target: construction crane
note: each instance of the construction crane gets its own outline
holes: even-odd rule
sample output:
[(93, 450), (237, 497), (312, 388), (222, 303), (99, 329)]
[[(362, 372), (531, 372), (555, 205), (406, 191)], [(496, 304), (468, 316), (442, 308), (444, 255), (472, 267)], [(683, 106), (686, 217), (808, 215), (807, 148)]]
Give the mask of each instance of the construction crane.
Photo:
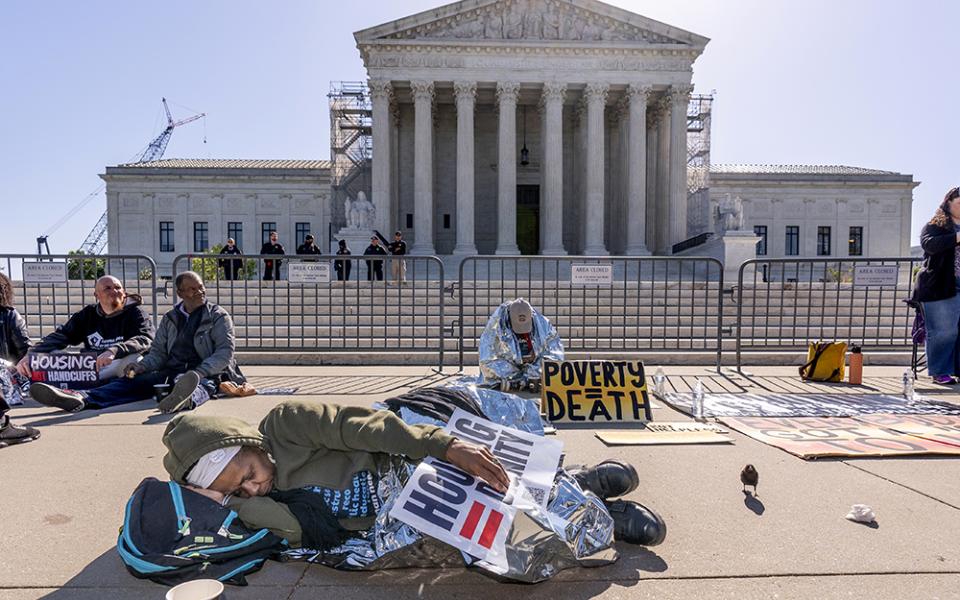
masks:
[[(135, 163), (141, 163), (159, 160), (163, 155), (175, 128), (205, 117), (206, 113), (200, 113), (178, 121), (174, 121), (165, 98), (161, 98), (167, 120), (167, 126), (146, 148)], [(107, 243), (107, 212), (105, 211), (81, 244), (80, 251), (84, 254), (101, 254)], [(50, 254), (47, 240), (50, 235), (69, 220), (104, 190), (105, 185), (101, 185), (53, 225), (49, 228), (47, 233), (37, 238), (37, 252), (39, 256), (45, 250), (46, 254)]]

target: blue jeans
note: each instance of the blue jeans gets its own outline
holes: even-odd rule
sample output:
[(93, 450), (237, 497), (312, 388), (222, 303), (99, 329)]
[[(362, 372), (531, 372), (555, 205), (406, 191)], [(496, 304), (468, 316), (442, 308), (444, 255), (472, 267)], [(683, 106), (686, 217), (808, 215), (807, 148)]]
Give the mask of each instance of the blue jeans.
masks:
[(960, 293), (952, 298), (936, 301), (922, 303), (923, 307), (926, 331), (926, 342), (925, 346), (928, 374), (933, 377), (960, 374), (958, 367), (958, 359), (960, 359)]
[[(88, 391), (85, 400), (86, 408), (93, 409), (102, 409), (148, 399), (154, 397), (154, 385), (164, 383), (172, 385), (179, 372), (165, 370), (141, 374), (131, 379), (125, 377), (117, 378), (102, 386)], [(207, 379), (201, 379), (201, 385), (206, 388), (211, 397), (216, 393), (217, 386), (215, 382)]]

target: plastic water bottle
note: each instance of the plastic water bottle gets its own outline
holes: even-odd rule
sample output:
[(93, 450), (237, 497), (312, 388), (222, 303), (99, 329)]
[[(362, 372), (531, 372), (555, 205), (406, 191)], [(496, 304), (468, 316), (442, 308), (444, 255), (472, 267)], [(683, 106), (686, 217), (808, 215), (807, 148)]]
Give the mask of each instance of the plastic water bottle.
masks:
[(693, 391), (693, 415), (696, 421), (704, 421), (704, 392), (702, 382), (698, 376)]
[(909, 370), (904, 372), (902, 380), (903, 382), (903, 395), (908, 403), (913, 403), (915, 398), (912, 373)]
[(653, 378), (654, 382), (654, 394), (658, 397), (663, 398), (665, 395), (665, 383), (666, 377), (662, 367), (658, 367), (655, 373)]

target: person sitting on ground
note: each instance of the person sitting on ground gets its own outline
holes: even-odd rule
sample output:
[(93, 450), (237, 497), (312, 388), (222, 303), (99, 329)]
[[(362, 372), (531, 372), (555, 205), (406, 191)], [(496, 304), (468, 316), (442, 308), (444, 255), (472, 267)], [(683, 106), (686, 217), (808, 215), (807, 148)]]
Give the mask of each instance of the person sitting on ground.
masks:
[(206, 301), (204, 284), (199, 274), (189, 270), (176, 276), (175, 285), (180, 302), (164, 316), (150, 351), (142, 361), (129, 366), (124, 377), (87, 392), (63, 390), (41, 383), (35, 383), (30, 387), (33, 398), (42, 404), (71, 412), (87, 409), (101, 409), (146, 399), (154, 396), (154, 386), (173, 383), (172, 390), (159, 403), (160, 412), (168, 413), (195, 408), (215, 394), (221, 381), (241, 385), (246, 382), (234, 360), (234, 335), (231, 317), (224, 308)]
[(956, 248), (960, 242), (960, 188), (955, 187), (948, 191), (933, 217), (922, 229), (920, 239), (924, 255), (922, 270), (918, 271), (911, 301), (922, 304), (926, 333), (926, 352), (928, 372), (936, 384), (951, 385), (957, 383), (956, 376), (960, 375), (960, 313), (960, 255)]
[(5, 275), (0, 272), (0, 369), (5, 370), (0, 375), (0, 448), (36, 440), (41, 433), (33, 427), (14, 425), (8, 415), (10, 407), (7, 401), (7, 395), (19, 394), (17, 375), (13, 366), (25, 356), (29, 350), (30, 340), (25, 321), (13, 305), (14, 296), (12, 281)]
[[(31, 348), (31, 352), (42, 353), (57, 352), (76, 345), (83, 344), (83, 350), (97, 352), (98, 385), (102, 385), (122, 374), (127, 366), (139, 360), (141, 355), (149, 349), (154, 337), (154, 329), (151, 317), (141, 306), (142, 299), (138, 295), (126, 293), (120, 280), (110, 275), (106, 275), (96, 280), (94, 296), (97, 302), (87, 306), (73, 315), (68, 321)], [(24, 356), (17, 364), (17, 371), (28, 379), (31, 375), (29, 356)]]
[[(439, 458), (484, 481), (502, 493), (511, 485), (505, 470), (488, 448), (457, 439), (435, 425), (408, 425), (391, 411), (299, 401), (284, 401), (272, 409), (256, 428), (237, 418), (196, 413), (180, 415), (167, 424), (162, 440), (167, 450), (162, 462), (171, 479), (231, 508), (249, 528), (267, 528), (288, 541), (291, 546), (325, 550), (339, 544), (349, 532), (369, 530), (377, 517), (379, 467), (390, 461), (390, 455), (401, 455), (416, 462), (428, 456)], [(607, 504), (614, 521), (614, 538), (644, 545), (658, 545), (666, 536), (666, 525), (655, 512), (634, 502), (619, 500)], [(605, 461), (597, 466), (569, 472), (583, 488), (604, 499), (622, 496), (637, 488), (639, 481), (635, 468), (620, 461)]]
[(504, 391), (527, 389), (531, 391), (539, 391), (542, 359), (563, 360), (563, 346), (555, 328), (522, 297), (500, 305), (490, 317), (481, 335), (479, 347), (480, 369), (484, 385), (498, 387)]

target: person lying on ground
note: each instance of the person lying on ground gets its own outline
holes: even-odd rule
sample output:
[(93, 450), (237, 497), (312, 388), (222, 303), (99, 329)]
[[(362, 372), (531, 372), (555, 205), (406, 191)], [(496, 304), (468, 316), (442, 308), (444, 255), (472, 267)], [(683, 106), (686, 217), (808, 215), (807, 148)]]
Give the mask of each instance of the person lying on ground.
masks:
[(102, 409), (154, 397), (156, 385), (172, 384), (172, 389), (159, 403), (160, 412), (175, 412), (197, 407), (214, 395), (221, 383), (232, 383), (241, 386), (246, 382), (234, 359), (234, 336), (232, 318), (221, 306), (207, 302), (203, 281), (197, 273), (189, 271), (176, 276), (175, 285), (180, 302), (164, 316), (151, 349), (142, 361), (128, 366), (126, 376), (95, 389), (84, 392), (59, 389), (43, 383), (34, 383), (30, 389), (32, 397), (42, 404), (71, 412), (87, 409)]
[[(171, 479), (233, 509), (249, 528), (268, 528), (294, 546), (327, 550), (351, 533), (371, 529), (383, 500), (378, 494), (377, 468), (397, 454), (416, 462), (428, 456), (439, 458), (482, 480), (502, 493), (510, 486), (507, 473), (488, 448), (457, 439), (435, 425), (408, 425), (391, 411), (299, 401), (284, 401), (272, 409), (256, 428), (239, 419), (195, 413), (179, 415), (169, 423), (161, 439), (167, 450), (162, 462)], [(619, 500), (606, 504), (614, 520), (614, 537), (624, 542), (657, 545), (666, 537), (666, 525), (656, 513), (634, 502)], [(635, 468), (619, 461), (606, 461), (596, 466), (569, 472), (583, 488), (604, 499), (620, 497), (636, 489), (639, 481)]]
[[(101, 384), (121, 375), (126, 366), (135, 362), (149, 349), (154, 336), (154, 329), (151, 317), (141, 306), (142, 299), (138, 295), (126, 293), (120, 280), (110, 275), (105, 275), (96, 281), (94, 294), (96, 302), (85, 307), (30, 349), (33, 353), (47, 353), (60, 351), (72, 346), (82, 345), (84, 351), (99, 352), (97, 359), (98, 380)], [(28, 379), (31, 375), (29, 356), (23, 356), (17, 364), (17, 371)]]

